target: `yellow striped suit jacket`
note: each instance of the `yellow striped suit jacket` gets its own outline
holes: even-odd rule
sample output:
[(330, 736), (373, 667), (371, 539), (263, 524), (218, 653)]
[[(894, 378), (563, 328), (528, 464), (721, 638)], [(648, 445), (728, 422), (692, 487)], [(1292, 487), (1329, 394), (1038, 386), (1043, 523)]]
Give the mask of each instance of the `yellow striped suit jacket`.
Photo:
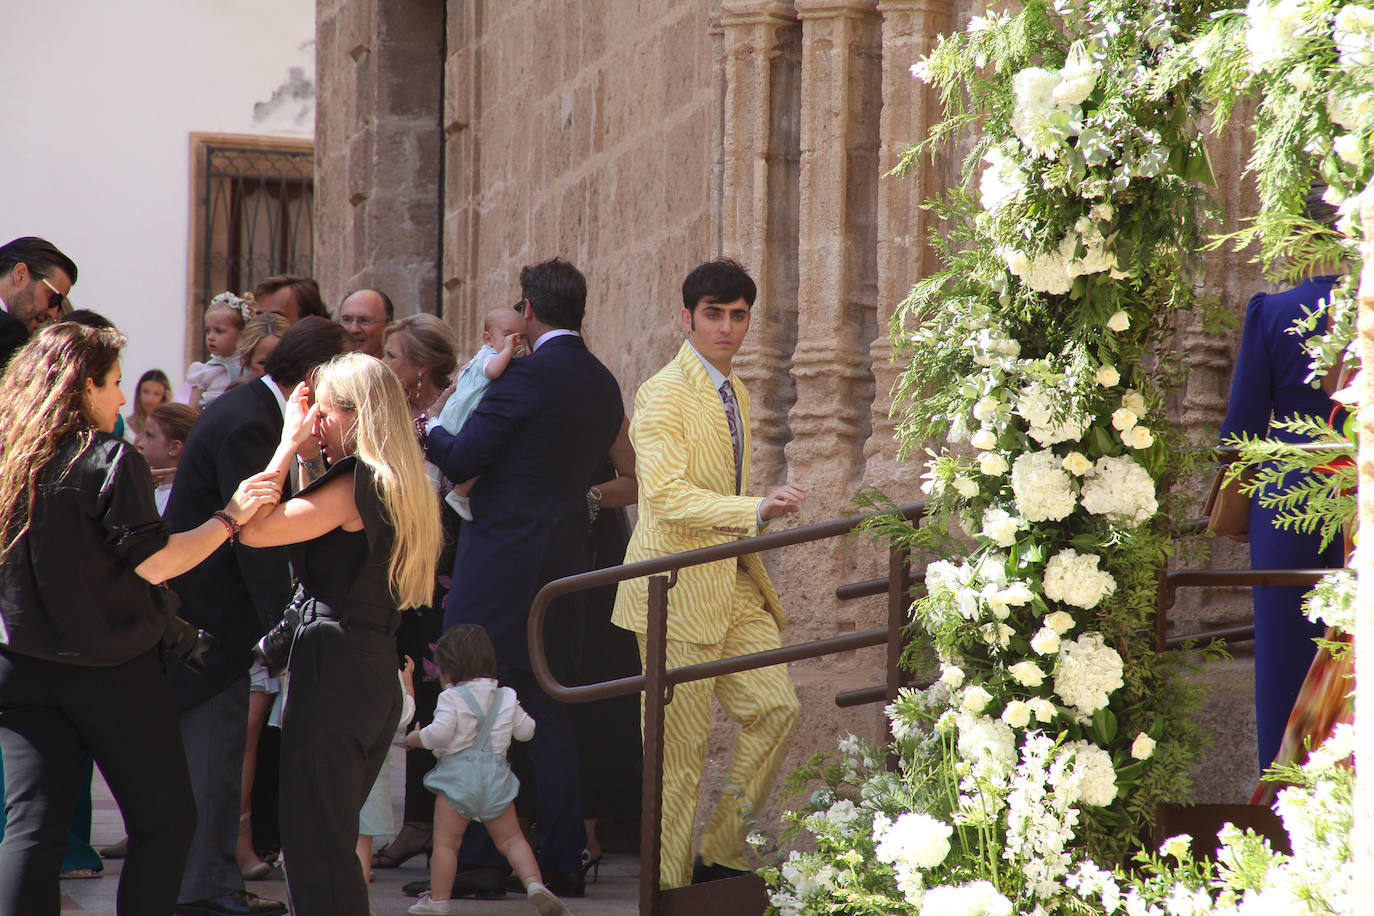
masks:
[[(627, 550), (626, 563), (733, 541), (757, 533), (758, 497), (735, 496), (735, 466), (732, 443), (721, 399), (695, 351), (685, 341), (674, 360), (643, 384), (637, 393), (630, 434), (635, 449), (639, 518)], [(764, 596), (765, 608), (782, 628), (785, 619), (778, 596), (758, 556), (751, 553), (737, 563), (734, 559), (682, 569), (676, 586), (668, 592), (668, 639), (709, 645), (722, 641), (731, 619), (737, 565), (752, 577)], [(621, 583), (611, 621), (620, 627), (641, 633), (647, 631), (647, 577)], [(741, 494), (749, 490), (750, 398), (741, 380), (730, 376), (741, 414), (744, 466), (741, 470)]]

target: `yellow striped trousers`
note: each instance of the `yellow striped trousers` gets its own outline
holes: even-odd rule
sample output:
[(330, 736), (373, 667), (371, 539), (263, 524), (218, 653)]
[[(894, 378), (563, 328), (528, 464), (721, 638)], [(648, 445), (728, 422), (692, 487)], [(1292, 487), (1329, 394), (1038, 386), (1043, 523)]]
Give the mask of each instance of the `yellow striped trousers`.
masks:
[[(727, 717), (741, 725), (721, 797), (702, 835), (699, 852), (704, 863), (751, 871), (757, 864), (745, 848), (745, 825), (741, 810), (745, 801), (759, 817), (796, 727), (800, 706), (785, 664), (676, 685), (672, 701), (665, 710), (662, 849), (660, 879), (663, 889), (688, 885), (691, 878), (692, 844), (700, 780), (707, 750), (712, 695), (718, 698)], [(668, 669), (780, 647), (780, 638), (775, 619), (764, 610), (763, 596), (752, 579), (741, 570), (736, 578), (731, 625), (722, 641), (713, 645), (667, 640)], [(646, 636), (638, 633), (641, 662), (645, 660)]]

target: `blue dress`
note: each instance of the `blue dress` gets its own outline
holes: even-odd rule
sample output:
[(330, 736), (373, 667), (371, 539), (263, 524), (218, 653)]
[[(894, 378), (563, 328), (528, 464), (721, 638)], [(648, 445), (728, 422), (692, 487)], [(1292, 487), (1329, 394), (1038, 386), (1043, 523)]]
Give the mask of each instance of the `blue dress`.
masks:
[[(1306, 439), (1290, 432), (1270, 429), (1270, 418), (1277, 420), (1304, 414), (1327, 418), (1334, 404), (1324, 391), (1305, 381), (1310, 363), (1301, 346), (1303, 338), (1288, 331), (1296, 321), (1328, 297), (1337, 276), (1311, 278), (1297, 288), (1279, 293), (1255, 295), (1248, 304), (1227, 413), (1220, 432), (1221, 440), (1243, 433), (1298, 443)], [(1313, 640), (1323, 634), (1323, 626), (1309, 621), (1302, 615), (1301, 600), (1310, 587), (1303, 586), (1253, 587), (1255, 638), (1255, 681), (1258, 757), (1261, 771), (1273, 761), (1281, 742), (1286, 723), (1316, 649)], [(1338, 541), (1321, 550), (1319, 535), (1278, 529), (1273, 525), (1278, 510), (1261, 506), (1258, 494), (1250, 503), (1249, 532), (1251, 568), (1262, 569), (1343, 567), (1343, 545)], [(1326, 329), (1323, 315), (1314, 333)], [(1288, 475), (1281, 486), (1291, 485), (1295, 477)]]

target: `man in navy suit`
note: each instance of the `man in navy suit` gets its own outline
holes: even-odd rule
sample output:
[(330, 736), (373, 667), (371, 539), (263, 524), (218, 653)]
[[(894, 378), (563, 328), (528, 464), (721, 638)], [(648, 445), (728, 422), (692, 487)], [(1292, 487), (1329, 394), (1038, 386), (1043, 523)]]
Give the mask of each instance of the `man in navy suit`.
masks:
[[(581, 855), (585, 845), (576, 750), (567, 710), (540, 690), (531, 672), (526, 635), (528, 612), (538, 589), (553, 579), (585, 571), (588, 557), (586, 494), (619, 431), (624, 415), (620, 388), (611, 373), (588, 350), (579, 333), (585, 311), (586, 280), (572, 264), (557, 258), (521, 269), (520, 279), (531, 355), (514, 361), (490, 387), (456, 437), (430, 422), (425, 453), (453, 481), (481, 477), (470, 493), (474, 521), (463, 524), (457, 547), (452, 587), (446, 600), (444, 624), (473, 623), (485, 626), (497, 650), (502, 683), (515, 688), (523, 706), (538, 723), (530, 751), (537, 785), (536, 836), (545, 883), (558, 894), (582, 895)], [(505, 869), (505, 862), (484, 832), (470, 826), (459, 857), (461, 864), (480, 867), (460, 873), (454, 895), (502, 896), (503, 885), (492, 882), (489, 866)], [(558, 602), (550, 609), (546, 640), (555, 675), (568, 671), (572, 615)]]
[[(248, 893), (236, 861), (242, 769), (249, 705), (249, 674), (252, 645), (279, 619), (291, 596), (291, 575), (285, 548), (250, 548), (227, 542), (199, 566), (168, 583), (182, 600), (181, 616), (212, 633), (218, 641), (206, 654), (206, 670), (196, 673), (180, 667), (173, 671), (173, 688), (198, 811), (197, 829), (189, 852), (176, 910), (178, 916), (270, 916), (287, 912), (284, 904)], [(175, 532), (189, 529), (204, 506), (219, 502), (233, 475), (249, 476), (266, 468), (280, 438), (287, 395), (316, 367), (351, 347), (344, 328), (322, 317), (308, 317), (289, 327), (266, 362), (267, 375), (225, 392), (206, 409), (194, 425), (184, 447), (165, 516)]]
[(0, 373), (15, 352), (26, 343), (30, 334), (43, 322), (54, 320), (61, 315), (66, 297), (77, 278), (77, 268), (74, 262), (48, 241), (37, 237), (21, 237), (0, 247)]

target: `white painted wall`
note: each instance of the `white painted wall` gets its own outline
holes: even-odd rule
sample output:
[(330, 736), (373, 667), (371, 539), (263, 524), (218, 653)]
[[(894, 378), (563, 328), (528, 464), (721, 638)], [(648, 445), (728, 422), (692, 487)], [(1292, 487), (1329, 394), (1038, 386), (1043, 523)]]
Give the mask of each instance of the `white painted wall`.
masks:
[(0, 96), (5, 103), (0, 125), (0, 244), (25, 234), (45, 237), (74, 259), (80, 273), (72, 301), (109, 316), (130, 339), (123, 365), (126, 397), (144, 370), (162, 367), (177, 386), (184, 376), (189, 212), (190, 132), (224, 132), (313, 137), (313, 104), (279, 107), (269, 118), (254, 120), (254, 105), (268, 100), (295, 67), (314, 80), (314, 0), (45, 0), (20, 4), (6, 16), (0, 56)]

